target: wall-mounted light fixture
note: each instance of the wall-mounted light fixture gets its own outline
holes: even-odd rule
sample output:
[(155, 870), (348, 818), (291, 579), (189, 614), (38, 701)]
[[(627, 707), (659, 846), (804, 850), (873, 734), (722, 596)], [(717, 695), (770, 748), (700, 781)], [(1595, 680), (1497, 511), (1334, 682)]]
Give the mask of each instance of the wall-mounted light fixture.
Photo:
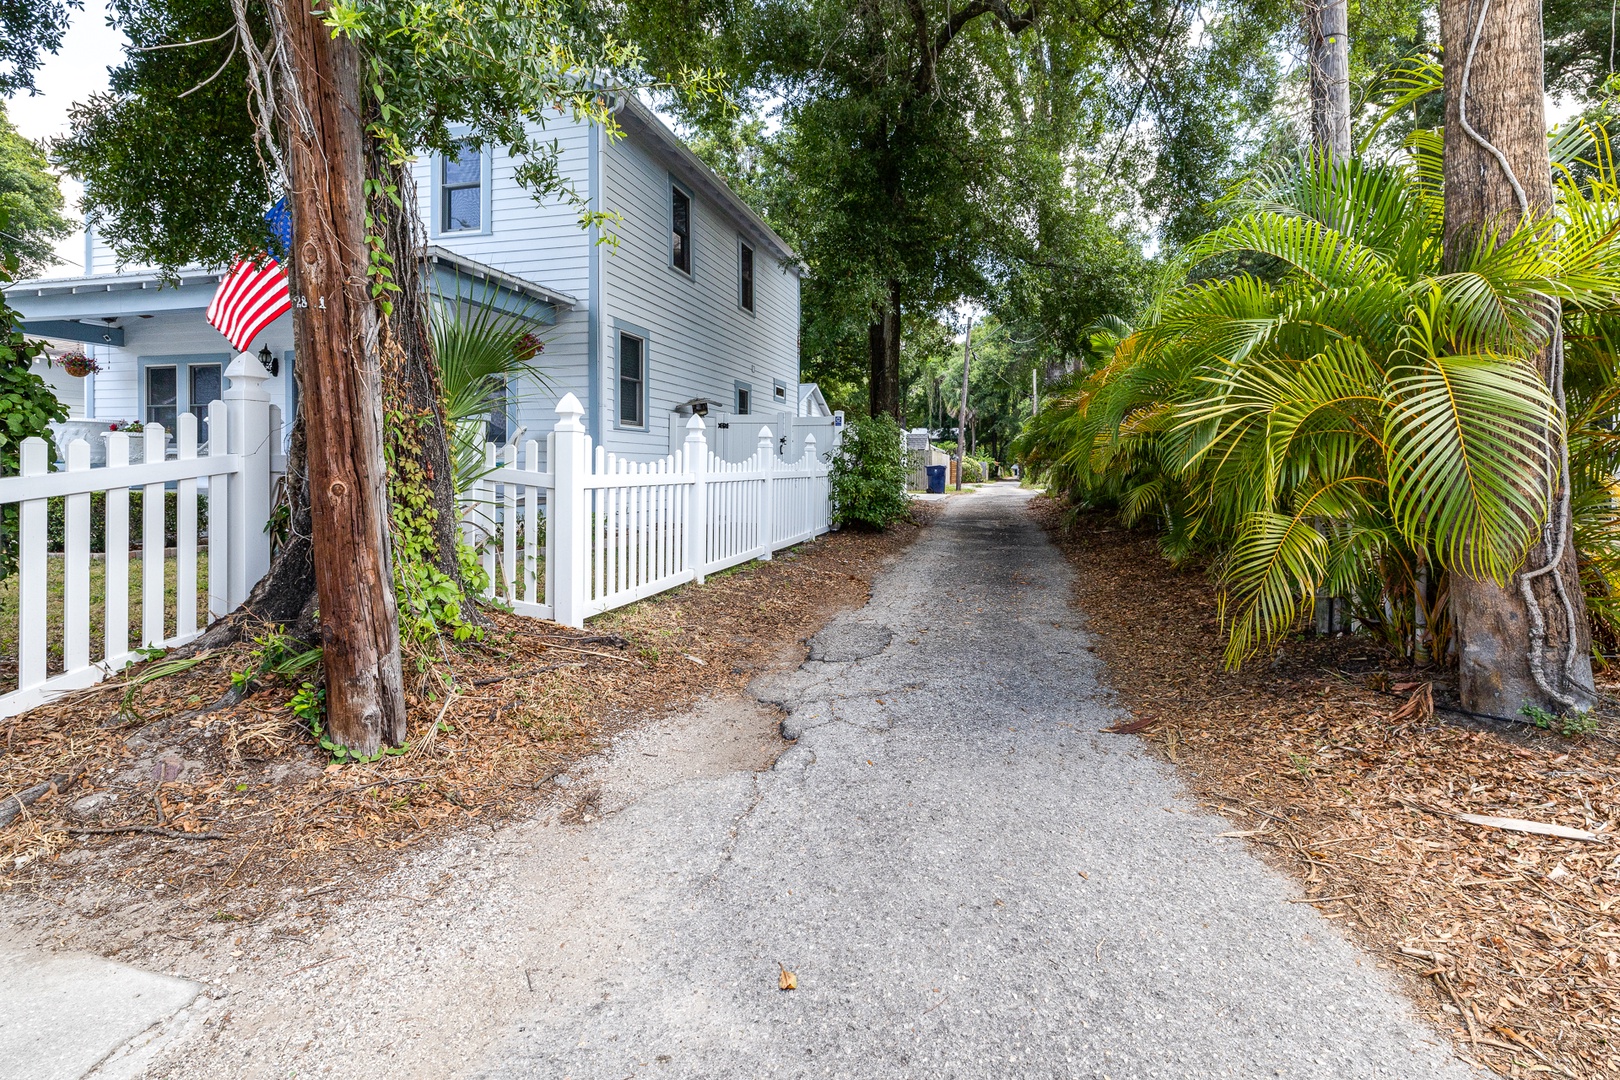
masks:
[(274, 377), (279, 374), (280, 362), (279, 356), (272, 351), (266, 344), (259, 352), (258, 357), (262, 365), (270, 376)]

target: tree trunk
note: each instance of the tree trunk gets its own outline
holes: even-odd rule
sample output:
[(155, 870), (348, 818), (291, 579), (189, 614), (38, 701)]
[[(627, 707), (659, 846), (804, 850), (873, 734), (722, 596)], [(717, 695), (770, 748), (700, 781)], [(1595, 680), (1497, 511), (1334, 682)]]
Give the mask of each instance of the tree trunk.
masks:
[(405, 740), (406, 721), (389, 545), (377, 356), (379, 326), (368, 292), (364, 213), (365, 140), (360, 113), (360, 56), (351, 39), (335, 38), (309, 6), (281, 0), (280, 7), (295, 76), (290, 112), (306, 122), (289, 124), (289, 201), (293, 218), (294, 320), (306, 432), (314, 566), (326, 676), (327, 727), (332, 739), (364, 757)]
[(414, 181), (409, 167), (388, 161), (373, 142), (368, 173), (396, 189), (403, 212), (382, 192), (372, 200), (373, 219), (382, 223), (385, 246), (394, 260), (397, 286), (383, 347), (384, 401), (389, 415), (402, 421), (385, 426), (389, 452), (398, 470), (409, 466), (419, 471), (431, 503), (433, 551), (421, 553), (452, 581), (466, 601), (460, 605), (462, 620), (477, 625), (489, 625), (468, 590), (457, 552), (460, 518), (450, 461), (451, 450), (439, 364), (433, 349), (424, 272), (418, 261), (425, 247)]
[(887, 296), (881, 309), (873, 312), (876, 317), (869, 327), (868, 341), (869, 353), (869, 415), (887, 414), (904, 423), (899, 391), (900, 379), (901, 306), (899, 282), (892, 280), (887, 283)]
[[(1530, 209), (1548, 209), (1554, 200), (1543, 110), (1543, 61), (1539, 0), (1492, 0), (1480, 26), (1480, 5), (1463, 0), (1442, 0), (1441, 15), (1446, 101), (1444, 160), (1445, 260), (1453, 267), (1489, 228), (1512, 226), (1521, 217), (1520, 190)], [(1526, 704), (1557, 713), (1590, 706), (1595, 700), (1590, 655), (1590, 631), (1580, 584), (1564, 477), (1560, 476), (1547, 526), (1528, 554), (1524, 569), (1505, 586), (1453, 574), (1450, 592), (1463, 704), (1467, 709), (1499, 716), (1517, 716)], [(1563, 403), (1561, 334), (1555, 333), (1536, 361), (1559, 403)], [(1533, 603), (1527, 606), (1523, 594), (1527, 576)], [(1546, 477), (1525, 477), (1525, 484), (1544, 484)], [(1505, 165), (1482, 142), (1490, 144), (1504, 157)], [(1556, 318), (1558, 307), (1549, 299), (1549, 315)]]
[(1338, 160), (1348, 157), (1351, 151), (1349, 80), (1349, 46), (1347, 16), (1347, 0), (1306, 0), (1306, 32), (1310, 82), (1312, 146)]

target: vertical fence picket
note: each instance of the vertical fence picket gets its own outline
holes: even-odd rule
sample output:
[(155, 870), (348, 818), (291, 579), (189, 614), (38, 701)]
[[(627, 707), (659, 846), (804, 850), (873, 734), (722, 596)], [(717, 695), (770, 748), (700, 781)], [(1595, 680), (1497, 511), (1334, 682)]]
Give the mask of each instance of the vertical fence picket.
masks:
[[(639, 484), (634, 488), (636, 507), (636, 527), (633, 535), (636, 551), (633, 563), (635, 578), (632, 587), (638, 587), (650, 579), (647, 562), (648, 548), (648, 505), (650, 490), (644, 485)], [(648, 473), (647, 463), (636, 463), (633, 475), (644, 478)]]
[[(591, 525), (591, 550), (594, 590), (592, 600), (606, 597), (608, 585), (607, 562), (609, 490), (599, 486), (593, 490), (595, 512)], [(599, 477), (604, 474), (606, 459), (605, 447), (597, 446), (594, 452), (593, 475)]]
[[(488, 583), (486, 596), (498, 595), (496, 572), (496, 555), (493, 542), (495, 535), (495, 484), (485, 476), (478, 483), (478, 512), (481, 516), (480, 528), (481, 564)], [(495, 469), (498, 463), (496, 446), (491, 442), (485, 442), (485, 467), (486, 473)]]
[[(518, 564), (517, 557), (518, 494), (517, 486), (509, 480), (503, 484), (503, 508), (501, 562), (505, 583), (505, 595), (509, 603), (519, 598), (517, 575)], [(518, 448), (509, 441), (504, 450), (505, 466), (516, 468)]]
[[(108, 489), (104, 497), (104, 655), (107, 660), (116, 662), (129, 652), (129, 510), (128, 487)], [(106, 435), (106, 460), (109, 468), (118, 468), (129, 464), (129, 436), (123, 432), (111, 432)]]
[[(160, 482), (144, 485), (142, 503), (142, 646), (149, 648), (160, 646), (165, 637), (165, 485)], [(166, 433), (161, 425), (147, 424), (143, 431), (143, 461), (160, 462), (165, 459)]]
[[(209, 478), (208, 521), (208, 612), (210, 620), (222, 617), (229, 612), (228, 583), (230, 559), (230, 500), (227, 493), (228, 485), (235, 480), (220, 474)], [(208, 453), (210, 457), (226, 454), (229, 443), (229, 413), (225, 401), (217, 400), (208, 407)]]
[[(541, 602), (537, 596), (537, 562), (539, 555), (539, 532), (542, 526), (539, 502), (542, 489), (534, 486), (526, 487), (524, 514), (523, 600), (532, 604)], [(531, 439), (524, 444), (525, 467), (528, 471), (539, 472), (539, 443)]]
[[(21, 501), (19, 508), (18, 594), (19, 630), (18, 679), (20, 690), (42, 684), (47, 677), (47, 620), (43, 617), (47, 601), (47, 528), (48, 500), (30, 499)], [(42, 476), (48, 472), (47, 445), (43, 439), (35, 437), (23, 440), (20, 450), (20, 476)]]
[[(197, 630), (197, 479), (189, 478), (177, 481), (176, 503), (176, 635), (182, 637), (193, 635)], [(180, 460), (196, 460), (198, 445), (197, 419), (192, 413), (179, 415), (177, 426), (177, 455)]]
[[(64, 552), (63, 563), (63, 671), (73, 671), (90, 664), (89, 644), (90, 615), (89, 610), (91, 528), (91, 494), (87, 491), (66, 496), (64, 502), (63, 529)], [(66, 457), (67, 472), (84, 473), (90, 470), (90, 447), (82, 440), (75, 440), (68, 445)]]

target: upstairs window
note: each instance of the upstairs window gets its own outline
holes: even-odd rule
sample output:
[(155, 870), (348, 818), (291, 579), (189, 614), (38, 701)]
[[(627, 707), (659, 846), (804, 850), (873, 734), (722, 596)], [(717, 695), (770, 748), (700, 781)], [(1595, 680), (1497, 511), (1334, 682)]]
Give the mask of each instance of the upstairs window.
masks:
[(751, 387), (739, 385), (736, 389), (736, 415), (749, 415), (750, 409)]
[(622, 332), (619, 338), (619, 422), (622, 427), (645, 427), (645, 395), (646, 379), (644, 345), (644, 339)]
[(676, 269), (686, 274), (691, 274), (691, 201), (689, 196), (679, 188), (672, 187), (671, 208), (672, 212), (671, 265)]
[(475, 143), (468, 141), (459, 144), (455, 154), (440, 158), (440, 201), (441, 212), (440, 231), (444, 233), (472, 231), (481, 231), (483, 227), (483, 185), (482, 181), (483, 155)]
[(754, 308), (754, 249), (745, 243), (741, 243), (739, 249), (739, 303), (743, 309), (752, 312)]

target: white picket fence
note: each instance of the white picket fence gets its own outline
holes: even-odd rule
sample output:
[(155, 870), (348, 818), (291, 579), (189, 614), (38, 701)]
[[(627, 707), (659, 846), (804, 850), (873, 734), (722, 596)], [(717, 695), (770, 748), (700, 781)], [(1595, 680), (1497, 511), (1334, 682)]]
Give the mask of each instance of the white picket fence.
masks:
[[(189, 642), (199, 634), (199, 566), (206, 566), (206, 619), (211, 621), (238, 605), (268, 568), (271, 555), (265, 525), (269, 513), (273, 475), (282, 469), (280, 412), (262, 386), (268, 376), (255, 357), (243, 353), (224, 372), (232, 384), (208, 409), (209, 444), (199, 446), (197, 417), (188, 413), (177, 418), (174, 459), (166, 459), (167, 432), (159, 425), (147, 425), (138, 437), (144, 441), (142, 463), (130, 464), (130, 434), (106, 431), (106, 466), (92, 468), (89, 443), (79, 438), (63, 448), (66, 470), (51, 473), (46, 441), (34, 437), (21, 444), (19, 476), (0, 478), (0, 505), (18, 505), (18, 611), (15, 689), (0, 697), (0, 716), (13, 715), (46, 701), (51, 694), (91, 685), (138, 657), (130, 642), (131, 489), (143, 493), (139, 540), (140, 648), (168, 648)], [(105, 498), (100, 648), (91, 656), (92, 494)], [(48, 533), (49, 500), (63, 499), (62, 549), (59, 573), (53, 572)], [(176, 527), (171, 574), (165, 546), (166, 487), (175, 485)], [(198, 528), (199, 489), (207, 490), (207, 528)], [(49, 631), (53, 622), (59, 627), (58, 654), (53, 658)]]
[[(194, 640), (202, 626), (238, 606), (270, 565), (269, 519), (274, 477), (283, 470), (281, 413), (262, 386), (268, 376), (255, 357), (242, 353), (225, 372), (231, 386), (208, 409), (209, 442), (200, 446), (196, 417), (185, 413), (177, 422), (174, 459), (166, 458), (167, 433), (155, 424), (144, 428), (144, 462), (129, 465), (130, 434), (106, 431), (106, 466), (91, 467), (90, 446), (81, 438), (64, 447), (65, 471), (51, 472), (45, 440), (24, 441), (19, 476), (0, 477), (0, 505), (18, 505), (18, 612), (15, 687), (0, 695), (0, 716), (15, 715), (61, 692), (94, 684), (139, 656), (130, 643), (131, 552), (139, 548), (140, 648), (169, 648)], [(520, 613), (580, 627), (586, 618), (823, 534), (830, 526), (830, 472), (811, 439), (798, 463), (778, 460), (769, 428), (763, 428), (754, 458), (727, 464), (708, 450), (701, 417), (692, 417), (682, 449), (655, 462), (629, 461), (591, 446), (577, 398), (568, 393), (559, 403), (542, 470), (538, 443), (486, 449), (488, 470), (469, 492), (462, 509), (464, 535), (481, 549), (491, 596)], [(92, 656), (92, 562), (103, 560), (102, 643)], [(98, 492), (105, 497), (105, 554), (92, 556), (91, 499)], [(52, 499), (63, 502), (62, 553), (49, 553), (48, 519)], [(166, 489), (174, 484), (176, 506), (176, 547), (165, 552)], [(129, 491), (143, 492), (138, 544), (130, 532)], [(207, 526), (199, 529), (199, 494), (207, 492)], [(205, 594), (207, 620), (197, 618)]]
[(581, 627), (585, 619), (753, 559), (770, 559), (775, 551), (825, 533), (830, 527), (830, 469), (820, 458), (812, 436), (798, 462), (784, 463), (776, 457), (771, 429), (762, 426), (755, 456), (739, 464), (722, 461), (706, 444), (703, 418), (691, 417), (682, 449), (654, 461), (631, 461), (593, 446), (581, 422), (583, 407), (571, 393), (557, 404), (558, 423), (546, 443), (548, 470), (539, 469), (539, 440), (507, 447), (501, 460), (493, 443), (486, 447), (486, 472), (469, 495), (462, 522), (466, 539), (482, 548), (490, 595), (521, 613)]

